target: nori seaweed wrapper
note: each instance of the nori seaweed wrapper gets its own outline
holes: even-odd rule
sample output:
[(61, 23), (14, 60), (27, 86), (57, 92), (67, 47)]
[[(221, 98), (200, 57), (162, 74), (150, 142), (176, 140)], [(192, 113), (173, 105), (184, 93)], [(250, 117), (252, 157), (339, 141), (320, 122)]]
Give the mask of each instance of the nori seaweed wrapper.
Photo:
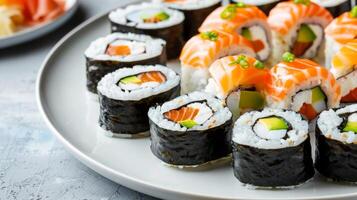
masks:
[[(278, 1), (274, 2), (262, 5), (256, 6), (261, 10), (268, 16), (270, 12), (277, 4), (281, 2), (282, 1)], [(231, 3), (236, 3), (240, 1), (237, 0), (230, 0)]]
[(164, 162), (172, 165), (185, 166), (199, 165), (228, 156), (231, 152), (231, 146), (230, 144), (232, 128), (232, 118), (219, 126), (205, 130), (199, 131), (188, 131), (184, 132), (169, 130), (160, 127), (150, 120), (151, 146), (151, 150), (155, 156)]
[(111, 21), (111, 30), (112, 32), (133, 33), (150, 35), (150, 36), (163, 39), (166, 41), (166, 50), (167, 58), (170, 59), (174, 59), (178, 57), (180, 53), (184, 43), (183, 36), (183, 31), (184, 27), (182, 22), (176, 25), (169, 27), (157, 29), (140, 29), (135, 27), (119, 24)]
[(218, 3), (211, 6), (199, 9), (191, 10), (186, 10), (170, 7), (173, 9), (179, 10), (179, 11), (183, 12), (185, 17), (184, 24), (184, 31), (183, 35), (185, 40), (189, 40), (192, 37), (198, 33), (198, 29), (209, 14), (221, 5), (221, 2), (218, 2)]
[(171, 89), (165, 92), (142, 99), (138, 101), (126, 101), (111, 99), (99, 93), (100, 111), (99, 121), (99, 125), (104, 129), (110, 131), (114, 133), (123, 134), (135, 134), (143, 132), (149, 130), (149, 121), (147, 113), (150, 107), (157, 104), (161, 104), (176, 97), (180, 95), (180, 84)]
[(278, 149), (260, 149), (245, 145), (238, 144), (233, 141), (232, 143), (233, 147), (233, 157), (234, 161), (233, 164), (234, 174), (240, 182), (260, 187), (275, 187), (294, 186), (305, 182), (313, 177), (315, 172), (314, 171), (313, 163), (311, 155), (311, 147), (309, 139), (308, 137), (304, 142), (297, 146)]
[[(163, 51), (161, 55), (147, 59), (143, 60), (139, 60), (131, 62), (125, 62), (106, 60), (97, 60), (86, 57), (86, 72), (87, 82), (86, 84), (89, 91), (96, 94), (97, 92), (97, 85), (100, 80), (107, 74), (112, 72), (118, 69), (126, 67), (132, 67), (136, 65), (153, 65), (157, 64), (166, 65), (167, 59), (166, 61), (166, 57), (165, 48), (163, 48)], [(92, 68), (94, 67), (95, 69)]]
[(337, 17), (341, 15), (342, 13), (347, 12), (351, 10), (351, 2), (348, 0), (338, 5), (331, 7), (326, 7), (326, 9), (334, 16), (332, 17)]
[(316, 157), (315, 166), (319, 173), (327, 177), (336, 181), (357, 182), (357, 145), (344, 143), (336, 140), (327, 138), (323, 135), (322, 135), (321, 131), (317, 126), (316, 131)]

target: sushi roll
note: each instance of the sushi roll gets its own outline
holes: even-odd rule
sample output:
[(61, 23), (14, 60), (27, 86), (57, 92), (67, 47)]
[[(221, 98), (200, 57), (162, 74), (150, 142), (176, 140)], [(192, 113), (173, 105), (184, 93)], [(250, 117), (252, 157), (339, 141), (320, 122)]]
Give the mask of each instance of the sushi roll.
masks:
[(330, 70), (334, 75), (341, 86), (341, 95), (342, 93), (341, 103), (357, 103), (357, 38), (344, 46), (339, 50), (332, 59), (331, 69)]
[(273, 31), (273, 49), (274, 47), (273, 63), (279, 62), (282, 54), (287, 51), (291, 52), (298, 57), (312, 59), (319, 63), (323, 63), (325, 58), (323, 50), (325, 45), (324, 34), (325, 27), (334, 19), (327, 9), (307, 0), (296, 0), (292, 1), (282, 2), (272, 9), (269, 15), (268, 21)]
[(103, 37), (102, 37), (92, 42), (85, 52), (86, 65), (87, 87), (88, 91), (95, 94), (97, 93), (97, 84), (103, 76), (120, 68), (146, 64), (150, 65), (153, 64), (166, 64), (165, 41), (161, 39), (155, 39), (149, 36), (129, 33), (114, 33)]
[(122, 68), (106, 75), (102, 78), (98, 84), (98, 91), (100, 108), (99, 125), (106, 135), (111, 136), (129, 138), (148, 136), (149, 124), (147, 113), (150, 107), (177, 97), (180, 91), (180, 77), (172, 70), (161, 65), (156, 65), (154, 66), (135, 66), (132, 68)]
[(305, 59), (294, 58), (294, 55), (290, 53), (285, 53), (283, 56), (283, 61), (274, 66), (270, 71), (272, 78), (267, 90), (267, 102), (270, 107), (292, 110), (303, 115), (304, 118), (308, 120), (313, 120), (321, 112), (326, 109), (338, 107), (341, 97), (341, 88), (331, 72), (327, 69), (312, 61)]
[(223, 56), (234, 55), (242, 53), (252, 56), (256, 56), (254, 49), (252, 45), (248, 40), (241, 36), (235, 33), (230, 33), (222, 31), (214, 30), (203, 32), (195, 36), (188, 41), (183, 48), (180, 57), (181, 66), (182, 88), (182, 93), (186, 93), (191, 92), (197, 90), (203, 90), (207, 83), (209, 76), (208, 68), (215, 60)]
[(270, 82), (270, 76), (269, 69), (260, 61), (252, 57), (242, 54), (237, 56), (229, 56), (217, 60), (210, 66), (209, 71), (211, 77), (205, 91), (215, 95), (224, 101), (231, 112), (232, 112), (234, 121), (236, 119), (245, 112), (253, 110), (260, 110), (264, 108), (266, 103), (265, 98), (265, 91), (267, 87), (266, 83)]
[(317, 120), (316, 141), (316, 157), (315, 166), (319, 173), (331, 180), (357, 183), (357, 104), (353, 104), (339, 109), (332, 109), (322, 112)]
[(271, 9), (275, 7), (277, 3), (279, 3), (280, 0), (230, 0), (231, 3), (237, 3), (242, 2), (246, 4), (258, 6), (257, 7), (260, 9), (267, 15), (268, 15)]
[(271, 42), (271, 31), (269, 26), (267, 22), (267, 17), (258, 7), (250, 5), (245, 4), (241, 2), (236, 4), (229, 4), (229, 5), (220, 7), (213, 11), (205, 20), (199, 29), (200, 32), (203, 32), (211, 30), (222, 30), (228, 32), (240, 34), (251, 42), (255, 51), (257, 55), (257, 58), (263, 61), (267, 61), (270, 57), (272, 50), (270, 40)]
[(230, 157), (231, 151), (230, 143), (232, 126), (232, 115), (228, 109), (224, 106), (220, 100), (208, 94), (201, 92), (194, 92), (189, 94), (178, 97), (161, 105), (150, 108), (148, 114), (150, 122), (151, 146), (152, 153), (159, 159), (168, 165), (181, 168), (186, 167), (196, 167), (216, 162), (224, 159)]
[(339, 50), (342, 46), (348, 42), (357, 38), (357, 7), (354, 7), (350, 12), (346, 12), (341, 15), (333, 20), (326, 28), (325, 30), (326, 40), (326, 46), (325, 50), (326, 58), (326, 63), (327, 67), (331, 67), (330, 62), (331, 64), (332, 58)]
[(351, 8), (351, 1), (349, 0), (311, 0), (314, 2), (319, 5), (324, 7), (329, 10), (331, 14), (335, 17), (336, 17), (345, 12), (350, 10)]
[(237, 120), (234, 125), (232, 139), (233, 169), (235, 177), (242, 183), (253, 188), (292, 188), (302, 184), (311, 179), (314, 175), (314, 168), (311, 153), (311, 149), (308, 131), (308, 123), (298, 114), (292, 111), (286, 111), (278, 109), (272, 109), (268, 108), (260, 112), (254, 111), (246, 113)]
[(215, 9), (221, 5), (221, 0), (158, 0), (168, 7), (183, 12), (185, 17), (184, 24), (184, 39), (187, 40), (198, 33), (198, 29), (199, 27), (207, 16)]
[(141, 34), (146, 34), (155, 37), (164, 39), (167, 43), (166, 44), (166, 51), (168, 59), (177, 58), (183, 45), (183, 28), (184, 14), (181, 12), (176, 10), (170, 9), (160, 4), (152, 3), (144, 3), (140, 4), (130, 5), (125, 8), (119, 8), (113, 11), (109, 15), (109, 19), (111, 23), (111, 28), (112, 32), (125, 32), (123, 33), (131, 32)]

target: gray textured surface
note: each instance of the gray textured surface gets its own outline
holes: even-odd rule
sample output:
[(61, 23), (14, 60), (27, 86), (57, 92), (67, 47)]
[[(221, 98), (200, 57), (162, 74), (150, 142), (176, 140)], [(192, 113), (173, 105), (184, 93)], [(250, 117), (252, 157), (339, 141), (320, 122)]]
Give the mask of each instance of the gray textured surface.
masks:
[(132, 199), (154, 199), (147, 196), (131, 190), (110, 181), (88, 168), (72, 157), (54, 137), (44, 123), (38, 111), (35, 99), (35, 82), (38, 70), (44, 58), (54, 44), (66, 33), (85, 19), (96, 14), (117, 6), (128, 0), (106, 0), (101, 3), (97, 0), (82, 0), (79, 11), (66, 26), (42, 38), (31, 42), (6, 49), (0, 50), (0, 167), (0, 200), (25, 199), (54, 199), (58, 200), (77, 199), (97, 200)]

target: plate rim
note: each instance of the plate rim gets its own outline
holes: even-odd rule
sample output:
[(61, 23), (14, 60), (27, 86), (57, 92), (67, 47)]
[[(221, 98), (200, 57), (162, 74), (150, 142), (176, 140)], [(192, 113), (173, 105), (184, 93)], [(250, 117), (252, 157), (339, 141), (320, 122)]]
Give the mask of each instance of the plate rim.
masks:
[[(180, 195), (180, 197), (185, 197), (197, 199), (221, 199), (227, 200), (227, 198), (212, 196), (194, 194), (172, 189), (168, 189), (160, 186), (154, 185), (149, 182), (134, 178), (113, 169), (97, 161), (78, 149), (78, 148), (64, 137), (56, 127), (54, 123), (52, 123), (51, 118), (46, 111), (46, 107), (44, 101), (44, 94), (42, 91), (43, 80), (47, 69), (52, 68), (48, 64), (65, 42), (88, 25), (107, 15), (113, 9), (109, 9), (86, 20), (69, 32), (55, 44), (55, 45), (46, 56), (39, 69), (36, 79), (36, 102), (40, 113), (47, 126), (55, 136), (73, 156), (85, 165), (99, 174), (117, 183), (129, 188), (155, 197), (161, 198), (165, 195), (159, 195), (160, 192), (169, 195)], [(357, 197), (357, 192), (344, 195), (342, 194), (336, 195), (314, 196), (310, 196), (298, 198), (290, 197), (292, 198), (281, 198), (279, 199), (294, 200), (309, 200), (334, 199), (354, 197)], [(273, 198), (270, 197), (266, 198), (243, 198), (249, 200), (276, 200), (280, 198)], [(124, 6), (138, 2), (137, 0), (121, 5)], [(112, 176), (115, 176), (122, 181), (116, 181)], [(236, 198), (228, 198), (231, 199), (243, 199), (236, 196)], [(139, 185), (142, 187), (135, 187), (132, 185)]]
[(33, 27), (30, 27), (22, 31), (16, 32), (12, 35), (3, 37), (0, 38), (0, 49), (4, 49), (10, 47), (23, 43), (27, 42), (34, 39), (38, 38), (48, 33), (53, 31), (58, 28), (72, 17), (78, 8), (79, 6), (79, 0), (65, 0), (68, 1), (73, 1), (69, 8), (67, 8), (63, 15), (62, 15), (55, 19)]

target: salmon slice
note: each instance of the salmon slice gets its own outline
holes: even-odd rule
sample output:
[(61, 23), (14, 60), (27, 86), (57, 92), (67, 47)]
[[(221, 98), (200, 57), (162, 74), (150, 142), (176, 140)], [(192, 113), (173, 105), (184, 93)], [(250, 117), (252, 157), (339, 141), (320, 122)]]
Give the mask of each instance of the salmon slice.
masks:
[(349, 91), (351, 92), (346, 95), (347, 96), (342, 97), (341, 102), (346, 103), (352, 103), (357, 102), (357, 88), (353, 89), (355, 90)]
[(162, 83), (166, 81), (166, 78), (161, 72), (157, 71), (151, 71), (149, 72), (145, 72), (138, 75), (138, 77), (141, 81), (142, 83), (149, 82), (155, 82)]
[(193, 120), (197, 115), (199, 111), (199, 109), (190, 107), (181, 107), (181, 108), (169, 111), (165, 113), (164, 114), (165, 117), (170, 120), (175, 122), (179, 122), (187, 120)]
[(307, 5), (299, 3), (294, 3), (294, 1), (286, 1), (278, 4), (271, 10), (268, 18), (268, 22), (271, 28), (275, 31), (281, 35), (286, 35), (298, 25), (303, 22), (313, 19), (321, 26), (324, 28), (333, 20), (331, 13), (326, 9), (312, 2)]
[[(257, 6), (247, 5), (243, 7), (238, 7), (234, 8), (234, 4), (228, 4), (230, 5), (220, 7), (213, 11), (204, 21), (199, 29), (200, 32), (211, 30), (221, 30), (229, 32), (234, 32), (245, 25), (253, 21), (258, 21), (263, 23), (267, 21), (267, 16)], [(222, 18), (222, 13), (226, 12), (229, 7), (233, 8), (229, 18)]]
[[(197, 35), (191, 38), (184, 46), (181, 52), (180, 59), (181, 63), (185, 66), (204, 68), (208, 68), (216, 59), (223, 56), (227, 56), (231, 54), (246, 53), (250, 55), (255, 55), (253, 46), (251, 42), (245, 38), (235, 33), (230, 33), (222, 31), (215, 30), (213, 31), (208, 31)], [(210, 34), (211, 37), (205, 37), (205, 34)]]
[(126, 56), (131, 54), (131, 50), (130, 50), (129, 46), (125, 45), (109, 45), (106, 51), (106, 55), (107, 54), (111, 56)]
[(325, 32), (326, 36), (329, 37), (342, 44), (344, 44), (351, 41), (355, 39), (357, 39), (357, 18), (350, 16), (350, 12), (346, 12), (336, 18), (326, 27)]

